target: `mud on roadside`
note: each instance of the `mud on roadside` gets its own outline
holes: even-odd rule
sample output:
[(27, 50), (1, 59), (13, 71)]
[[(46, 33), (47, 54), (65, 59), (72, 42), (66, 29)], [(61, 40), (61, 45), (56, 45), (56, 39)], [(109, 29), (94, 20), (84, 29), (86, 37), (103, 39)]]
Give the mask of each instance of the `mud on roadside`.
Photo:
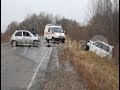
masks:
[(86, 90), (86, 87), (81, 78), (77, 72), (74, 68), (67, 59), (66, 61), (64, 57), (65, 56), (61, 56), (65, 54), (63, 53), (64, 47), (64, 45), (58, 45), (58, 46), (54, 48), (49, 62), (48, 67), (47, 73), (46, 76), (46, 81), (44, 86), (44, 90)]

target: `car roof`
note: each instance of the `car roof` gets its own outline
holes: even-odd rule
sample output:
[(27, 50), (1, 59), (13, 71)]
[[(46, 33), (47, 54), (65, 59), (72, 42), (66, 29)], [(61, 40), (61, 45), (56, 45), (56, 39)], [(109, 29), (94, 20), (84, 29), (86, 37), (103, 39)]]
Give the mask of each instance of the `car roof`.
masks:
[(58, 27), (62, 28), (61, 25), (51, 24), (47, 24), (46, 27)]
[(31, 32), (28, 30), (16, 30), (17, 32), (20, 31), (24, 31)]
[(98, 40), (96, 41), (94, 42), (100, 42), (108, 46), (114, 47), (102, 41)]
[(61, 26), (57, 26), (53, 25), (54, 26), (45, 26), (48, 27), (56, 27), (63, 28)]

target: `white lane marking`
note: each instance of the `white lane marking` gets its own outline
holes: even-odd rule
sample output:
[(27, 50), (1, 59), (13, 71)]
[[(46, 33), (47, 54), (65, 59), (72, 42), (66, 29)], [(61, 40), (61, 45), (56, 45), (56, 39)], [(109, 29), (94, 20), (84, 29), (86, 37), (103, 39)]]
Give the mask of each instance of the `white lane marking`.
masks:
[(43, 61), (49, 50), (50, 49), (48, 49), (43, 57), (36, 70), (27, 88), (27, 90), (29, 90), (30, 89), (34, 80), (39, 69)]

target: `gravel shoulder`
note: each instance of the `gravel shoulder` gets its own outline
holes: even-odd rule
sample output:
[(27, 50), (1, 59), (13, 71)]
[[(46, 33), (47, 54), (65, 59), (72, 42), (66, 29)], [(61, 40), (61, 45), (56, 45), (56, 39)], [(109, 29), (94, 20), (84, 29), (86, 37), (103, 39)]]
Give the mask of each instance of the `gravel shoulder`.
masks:
[(62, 52), (64, 48), (61, 47), (63, 46), (58, 45), (60, 46), (58, 46), (53, 49), (52, 56), (51, 54), (49, 65), (48, 63), (48, 68), (46, 76), (46, 81), (44, 86), (44, 90), (86, 90), (86, 87), (82, 80), (80, 76), (74, 68), (70, 63), (68, 60), (59, 59), (62, 57), (59, 57), (59, 54), (64, 53)]

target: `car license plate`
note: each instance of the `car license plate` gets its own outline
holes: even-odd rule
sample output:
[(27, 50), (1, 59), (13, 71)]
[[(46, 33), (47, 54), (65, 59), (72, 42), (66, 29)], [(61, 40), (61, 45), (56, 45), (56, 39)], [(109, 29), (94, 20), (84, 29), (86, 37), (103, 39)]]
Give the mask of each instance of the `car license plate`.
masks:
[(60, 36), (60, 38), (63, 38), (63, 36)]

